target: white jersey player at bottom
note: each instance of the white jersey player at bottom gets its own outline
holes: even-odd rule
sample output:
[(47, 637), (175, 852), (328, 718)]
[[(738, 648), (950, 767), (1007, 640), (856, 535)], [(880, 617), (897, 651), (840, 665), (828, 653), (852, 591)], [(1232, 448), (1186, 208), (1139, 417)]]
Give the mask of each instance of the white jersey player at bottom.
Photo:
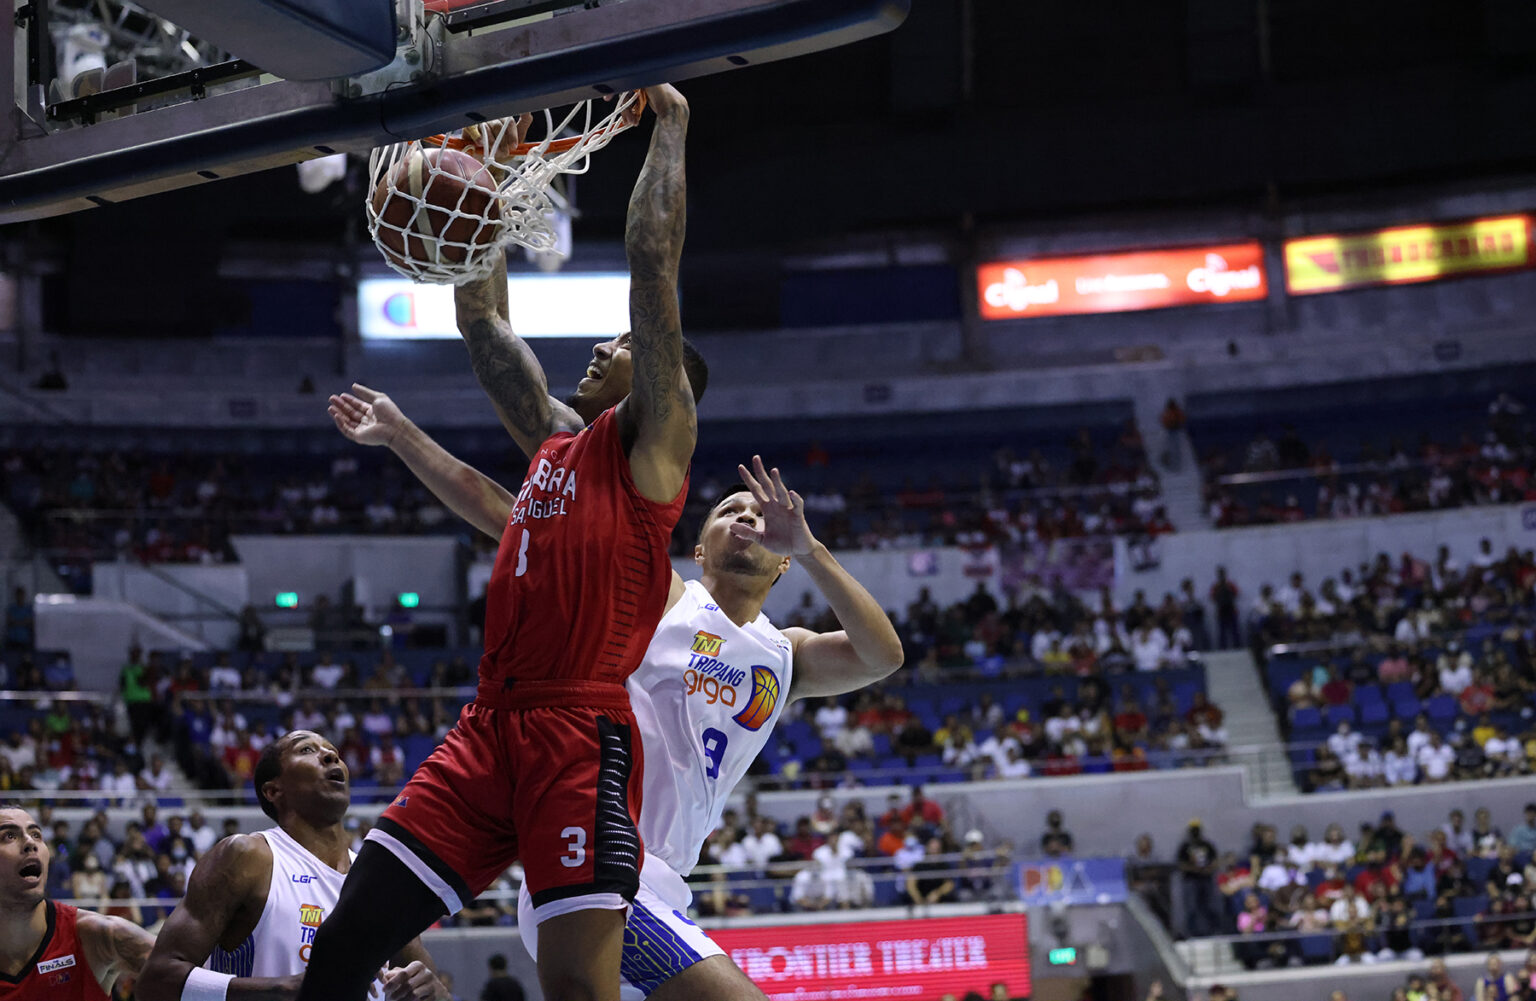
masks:
[[(718, 827), (730, 794), (760, 752), (789, 698), (793, 657), (792, 643), (762, 615), (738, 627), (720, 609), (700, 582), (689, 581), (677, 603), (662, 618), (640, 666), (627, 682), (644, 749), (645, 773), (639, 827), (646, 849), (639, 890), (627, 921), (621, 967), (623, 1001), (642, 998), (691, 965), (723, 951), (685, 915), (693, 897), (684, 877), (693, 869), (704, 841)], [(519, 932), (530, 954), (537, 957), (537, 927), (527, 889), (519, 896)]]
[[(346, 875), (324, 863), (278, 826), (254, 834), (267, 842), (272, 855), (272, 872), (265, 905), (255, 928), (241, 944), (229, 952), (216, 945), (204, 966), (213, 971), (241, 977), (275, 978), (301, 974), (306, 970), (315, 935), (324, 917), (334, 910)], [(383, 997), (382, 986), (375, 979), (376, 997)], [(349, 859), (357, 855), (349, 851)]]

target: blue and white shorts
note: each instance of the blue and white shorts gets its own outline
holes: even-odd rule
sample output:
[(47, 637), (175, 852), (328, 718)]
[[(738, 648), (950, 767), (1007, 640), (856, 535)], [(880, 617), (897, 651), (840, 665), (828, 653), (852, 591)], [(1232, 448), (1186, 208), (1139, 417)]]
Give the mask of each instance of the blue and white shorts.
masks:
[[(700, 961), (725, 952), (685, 915), (693, 897), (688, 884), (661, 859), (646, 852), (640, 877), (640, 886), (628, 914), (621, 963), (621, 1001), (641, 1001), (669, 980)], [(538, 932), (531, 897), (525, 888), (519, 894), (518, 928), (522, 941), (530, 954), (537, 960)]]

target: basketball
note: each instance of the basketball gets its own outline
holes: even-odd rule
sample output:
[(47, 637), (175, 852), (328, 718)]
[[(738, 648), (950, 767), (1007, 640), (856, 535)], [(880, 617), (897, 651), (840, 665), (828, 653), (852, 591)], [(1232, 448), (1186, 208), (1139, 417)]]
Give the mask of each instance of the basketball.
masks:
[(414, 148), (376, 183), (369, 203), (378, 223), (375, 242), (392, 262), (407, 269), (442, 264), (462, 264), (476, 248), (494, 246), (499, 232), (500, 206), (492, 173), (474, 156), (454, 149)]

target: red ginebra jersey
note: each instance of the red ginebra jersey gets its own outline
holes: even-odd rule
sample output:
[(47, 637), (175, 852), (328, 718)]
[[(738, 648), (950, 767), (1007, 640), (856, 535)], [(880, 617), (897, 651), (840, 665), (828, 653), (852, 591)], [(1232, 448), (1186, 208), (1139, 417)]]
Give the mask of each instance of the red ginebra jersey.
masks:
[(0, 973), (0, 1001), (109, 1001), (109, 997), (96, 980), (77, 932), (78, 909), (72, 906), (47, 901), (47, 930), (37, 952), (14, 978)]
[(639, 493), (633, 481), (614, 408), (579, 433), (559, 432), (545, 441), (533, 459), (502, 537), (486, 596), (485, 650), (478, 669), (481, 692), (516, 692), (517, 682), (572, 680), (621, 684), (638, 666), (662, 614), (670, 584), (668, 545), (686, 497), (688, 480), (670, 504), (653, 503)]

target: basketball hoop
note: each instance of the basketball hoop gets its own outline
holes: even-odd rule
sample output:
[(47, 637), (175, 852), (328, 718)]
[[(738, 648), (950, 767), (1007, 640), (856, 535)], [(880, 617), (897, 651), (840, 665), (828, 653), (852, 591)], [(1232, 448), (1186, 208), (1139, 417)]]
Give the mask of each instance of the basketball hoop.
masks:
[[(541, 129), (519, 129), (519, 121), (509, 118), (473, 125), (456, 134), (442, 134), (374, 149), (370, 157), (370, 181), (365, 209), (370, 235), (393, 270), (417, 282), (458, 285), (489, 273), (512, 243), (538, 253), (548, 253), (557, 246), (556, 204), (549, 191), (557, 176), (587, 172), (592, 154), (605, 147), (617, 134), (637, 124), (647, 102), (642, 91), (632, 91), (615, 98), (607, 114), (600, 114), (594, 98), (575, 103), (562, 117), (546, 108)], [(467, 157), (481, 165), (481, 169), (468, 169)], [(528, 135), (537, 131), (543, 138), (529, 142)]]

